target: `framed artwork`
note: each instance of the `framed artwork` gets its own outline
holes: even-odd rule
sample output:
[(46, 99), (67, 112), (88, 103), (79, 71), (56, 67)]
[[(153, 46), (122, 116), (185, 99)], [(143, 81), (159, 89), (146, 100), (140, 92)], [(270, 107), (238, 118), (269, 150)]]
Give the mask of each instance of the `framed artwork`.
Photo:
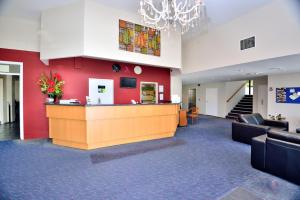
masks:
[(127, 51), (133, 52), (134, 46), (134, 24), (123, 20), (119, 20), (119, 49)]
[(285, 103), (300, 104), (300, 87), (291, 87), (287, 88), (276, 88), (276, 103)]
[(135, 52), (145, 54), (147, 54), (148, 50), (148, 28), (140, 25), (135, 24), (135, 32), (134, 37), (135, 35), (134, 42), (134, 46)]
[(122, 50), (133, 52), (150, 55), (156, 56), (160, 56), (161, 54), (161, 34), (159, 30), (136, 24), (122, 20), (119, 20), (119, 49)]
[(149, 28), (148, 33), (149, 40), (148, 43), (148, 53), (149, 55), (160, 56), (160, 31), (159, 31), (155, 29)]

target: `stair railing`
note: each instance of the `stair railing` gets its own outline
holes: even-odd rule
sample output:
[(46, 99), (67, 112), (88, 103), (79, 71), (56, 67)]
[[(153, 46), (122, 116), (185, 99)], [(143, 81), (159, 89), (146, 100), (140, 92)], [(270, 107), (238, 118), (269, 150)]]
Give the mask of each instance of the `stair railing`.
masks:
[(241, 89), (244, 88), (247, 83), (248, 82), (246, 82), (242, 84), (232, 95), (228, 98), (226, 102), (228, 103), (229, 102), (234, 98), (236, 94), (238, 94)]

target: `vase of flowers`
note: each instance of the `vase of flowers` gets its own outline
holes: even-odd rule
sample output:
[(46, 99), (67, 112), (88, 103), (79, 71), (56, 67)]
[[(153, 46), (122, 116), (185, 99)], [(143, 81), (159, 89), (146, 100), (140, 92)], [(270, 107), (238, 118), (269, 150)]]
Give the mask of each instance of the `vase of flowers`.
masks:
[(61, 99), (61, 98), (63, 94), (63, 90), (64, 82), (61, 77), (60, 74), (56, 73), (53, 74), (51, 70), (49, 76), (45, 74), (46, 73), (41, 74), (39, 81), (38, 79), (38, 84), (40, 88), (42, 93), (47, 95), (48, 97), (46, 101), (49, 103), (55, 103), (57, 99)]

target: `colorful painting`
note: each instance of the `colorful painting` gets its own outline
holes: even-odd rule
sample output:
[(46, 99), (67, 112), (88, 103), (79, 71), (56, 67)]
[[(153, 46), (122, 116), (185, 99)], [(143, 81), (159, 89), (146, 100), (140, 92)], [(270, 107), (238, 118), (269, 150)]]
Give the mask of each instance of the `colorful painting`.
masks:
[(161, 36), (160, 31), (155, 29), (136, 24), (122, 20), (119, 20), (119, 49), (127, 51), (135, 52), (145, 54), (156, 56), (160, 56), (161, 44)]
[(159, 31), (155, 29), (149, 28), (148, 33), (148, 53), (149, 55), (160, 56), (160, 31)]
[(119, 20), (119, 49), (127, 51), (129, 51), (133, 52), (134, 46), (134, 24), (123, 20)]
[(134, 40), (134, 44), (135, 52), (145, 54), (149, 53), (148, 52), (148, 28), (140, 25), (135, 24), (135, 32), (134, 36), (135, 36)]

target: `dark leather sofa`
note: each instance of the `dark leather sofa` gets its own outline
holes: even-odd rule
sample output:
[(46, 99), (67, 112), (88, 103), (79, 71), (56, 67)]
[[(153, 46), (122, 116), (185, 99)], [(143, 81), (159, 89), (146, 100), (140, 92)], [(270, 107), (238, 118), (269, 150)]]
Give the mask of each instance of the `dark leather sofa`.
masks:
[(269, 130), (266, 136), (265, 135), (253, 138), (251, 150), (251, 163), (254, 168), (261, 170), (274, 175), (285, 179), (297, 184), (300, 185), (300, 135), (298, 134), (277, 130)]
[(277, 130), (288, 131), (289, 129), (289, 123), (285, 121), (278, 121), (263, 119), (263, 118), (259, 113), (256, 113), (252, 114), (240, 114), (238, 117), (239, 122), (233, 122), (232, 125), (232, 139), (236, 141), (248, 144), (251, 144), (252, 138), (255, 137), (262, 135), (267, 134), (268, 130)]

